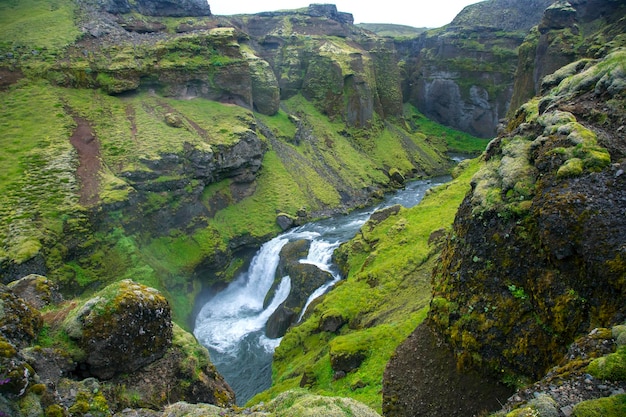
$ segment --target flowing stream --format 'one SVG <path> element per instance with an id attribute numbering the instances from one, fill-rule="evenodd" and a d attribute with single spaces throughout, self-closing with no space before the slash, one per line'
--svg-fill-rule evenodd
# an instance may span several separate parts
<path id="1" fill-rule="evenodd" d="M 240 275 L 225 289 L 206 301 L 197 316 L 194 333 L 199 342 L 208 348 L 213 363 L 236 393 L 238 405 L 244 404 L 255 394 L 268 388 L 271 384 L 271 366 L 274 349 L 279 345 L 281 339 L 270 339 L 265 336 L 264 331 L 267 320 L 289 294 L 291 283 L 289 277 L 283 277 L 271 303 L 267 308 L 263 308 L 265 297 L 273 283 L 281 249 L 287 242 L 303 239 L 311 240 L 311 245 L 308 257 L 299 262 L 311 263 L 332 274 L 333 280 L 325 284 L 312 294 L 306 305 L 324 293 L 342 278 L 332 262 L 332 254 L 339 245 L 355 236 L 359 229 L 375 210 L 397 204 L 410 208 L 419 203 L 429 188 L 450 181 L 449 175 L 425 180 L 409 182 L 405 188 L 390 195 L 381 203 L 374 207 L 354 211 L 347 215 L 341 215 L 304 225 L 288 231 L 265 243 L 255 255 L 248 270 Z"/>

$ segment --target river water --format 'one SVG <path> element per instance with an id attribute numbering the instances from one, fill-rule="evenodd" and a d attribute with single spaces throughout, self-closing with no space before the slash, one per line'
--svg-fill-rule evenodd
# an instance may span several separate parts
<path id="1" fill-rule="evenodd" d="M 324 294 L 333 285 L 342 278 L 332 262 L 332 254 L 339 245 L 355 236 L 359 229 L 369 218 L 374 211 L 396 204 L 409 208 L 419 203 L 429 188 L 450 181 L 449 175 L 407 183 L 405 188 L 387 196 L 382 203 L 375 206 L 311 223 L 288 231 L 265 243 L 255 255 L 248 270 L 240 275 L 225 289 L 206 301 L 196 317 L 194 333 L 200 343 L 208 348 L 213 363 L 236 393 L 237 403 L 243 406 L 253 395 L 270 387 L 272 356 L 281 339 L 270 339 L 265 336 L 264 331 L 267 320 L 289 294 L 291 282 L 289 277 L 283 277 L 271 303 L 267 308 L 263 308 L 264 300 L 273 283 L 281 249 L 287 242 L 303 239 L 311 240 L 308 258 L 300 261 L 314 264 L 332 274 L 333 280 L 318 289 L 307 301 L 307 306 L 315 298 Z"/>

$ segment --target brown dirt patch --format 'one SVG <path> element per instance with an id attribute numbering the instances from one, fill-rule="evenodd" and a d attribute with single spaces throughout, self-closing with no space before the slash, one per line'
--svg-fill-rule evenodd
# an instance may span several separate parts
<path id="1" fill-rule="evenodd" d="M 20 70 L 13 71 L 6 69 L 0 68 L 0 90 L 3 90 L 14 84 L 22 78 L 23 78 L 23 74 Z"/>
<path id="2" fill-rule="evenodd" d="M 457 368 L 456 361 L 450 349 L 426 324 L 421 324 L 396 351 L 386 368 L 383 384 L 383 412 L 384 416 L 413 417 L 465 417 L 485 415 L 487 412 L 499 410 L 511 395 L 513 390 L 488 377 L 472 372 L 460 372 Z"/>
<path id="3" fill-rule="evenodd" d="M 136 141 L 137 132 L 136 117 L 136 113 L 134 107 L 130 104 L 129 103 L 126 107 L 125 112 L 126 116 L 129 121 L 131 125 L 131 136 L 134 142 L 135 141 Z"/>
<path id="4" fill-rule="evenodd" d="M 79 166 L 77 169 L 76 174 L 81 185 L 79 201 L 81 205 L 88 207 L 97 204 L 99 200 L 99 191 L 100 179 L 99 174 L 101 166 L 100 151 L 100 147 L 99 142 L 92 128 L 86 119 L 74 115 L 73 117 L 77 125 L 70 139 L 70 143 L 74 146 L 77 151 L 79 159 Z"/>

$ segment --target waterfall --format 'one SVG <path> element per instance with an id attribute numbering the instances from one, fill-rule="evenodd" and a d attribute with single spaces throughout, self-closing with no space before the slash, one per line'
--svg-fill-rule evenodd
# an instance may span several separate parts
<path id="1" fill-rule="evenodd" d="M 342 243 L 352 238 L 373 212 L 381 208 L 395 204 L 411 207 L 419 203 L 428 188 L 449 181 L 450 177 L 439 178 L 412 182 L 377 206 L 307 224 L 286 232 L 262 245 L 252 261 L 248 270 L 240 275 L 224 290 L 214 295 L 201 309 L 196 320 L 194 334 L 201 343 L 209 349 L 214 364 L 236 393 L 239 404 L 243 404 L 255 394 L 270 387 L 271 381 L 271 365 L 273 350 L 280 344 L 280 339 L 268 339 L 263 333 L 267 320 L 289 294 L 291 283 L 290 277 L 283 277 L 271 303 L 264 310 L 263 305 L 267 293 L 273 284 L 281 250 L 288 242 L 303 239 L 311 241 L 308 257 L 299 261 L 312 264 L 331 273 L 333 279 L 316 290 L 308 299 L 299 318 L 301 320 L 311 302 L 326 292 L 342 278 L 332 263 L 333 252 Z"/>

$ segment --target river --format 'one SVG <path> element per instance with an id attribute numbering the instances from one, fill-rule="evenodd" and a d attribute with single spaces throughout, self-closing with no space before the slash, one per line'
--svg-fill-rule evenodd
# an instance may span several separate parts
<path id="1" fill-rule="evenodd" d="M 300 262 L 312 263 L 332 274 L 333 280 L 317 290 L 309 299 L 307 306 L 314 298 L 324 294 L 333 285 L 342 278 L 332 262 L 332 254 L 339 245 L 355 236 L 359 229 L 369 218 L 374 211 L 396 204 L 409 208 L 419 203 L 429 188 L 450 181 L 449 176 L 413 181 L 404 188 L 388 196 L 376 206 L 306 224 L 288 231 L 265 243 L 255 255 L 247 271 L 241 274 L 225 289 L 206 301 L 196 317 L 194 333 L 200 343 L 208 348 L 213 363 L 236 393 L 237 403 L 243 406 L 253 395 L 270 387 L 272 356 L 281 339 L 270 339 L 265 336 L 264 331 L 267 320 L 289 294 L 291 284 L 289 277 L 284 277 L 270 305 L 264 309 L 263 305 L 267 293 L 272 285 L 282 247 L 290 241 L 305 239 L 312 241 L 308 257 Z"/>

